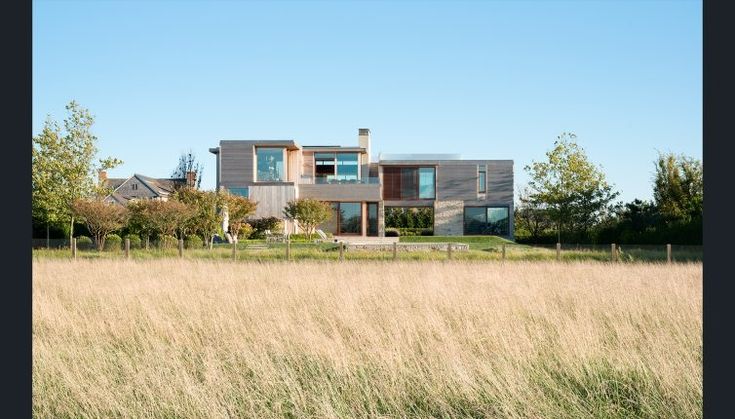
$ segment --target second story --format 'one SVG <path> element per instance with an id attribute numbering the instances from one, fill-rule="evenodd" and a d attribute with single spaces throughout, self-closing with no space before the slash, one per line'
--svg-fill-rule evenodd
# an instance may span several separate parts
<path id="1" fill-rule="evenodd" d="M 320 200 L 341 202 L 358 201 L 366 202 L 385 201 L 386 205 L 429 206 L 435 201 L 450 201 L 512 203 L 513 197 L 513 160 L 464 160 L 459 155 L 441 154 L 380 155 L 374 162 L 371 158 L 370 129 L 360 128 L 356 144 L 347 146 L 330 144 L 324 145 L 301 145 L 293 140 L 221 140 L 219 146 L 209 150 L 216 156 L 217 187 L 227 189 L 236 194 L 278 203 L 295 198 L 315 198 Z"/>
<path id="2" fill-rule="evenodd" d="M 368 129 L 360 129 L 357 146 L 323 145 L 302 146 L 291 140 L 221 140 L 219 146 L 209 151 L 217 156 L 217 186 L 236 187 L 255 185 L 339 184 L 370 183 L 369 176 L 370 149 Z M 375 178 L 372 183 L 378 183 Z"/>

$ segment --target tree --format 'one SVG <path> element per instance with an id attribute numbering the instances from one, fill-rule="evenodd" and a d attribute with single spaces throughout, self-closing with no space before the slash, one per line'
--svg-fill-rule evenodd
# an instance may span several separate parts
<path id="1" fill-rule="evenodd" d="M 196 188 L 194 189 L 199 189 L 201 183 L 203 168 L 194 154 L 190 149 L 188 152 L 181 154 L 177 167 L 173 171 L 171 177 L 181 179 L 188 179 L 187 177 L 188 173 L 194 173 L 195 177 L 195 185 L 186 185 Z"/>
<path id="2" fill-rule="evenodd" d="M 174 200 L 169 200 L 165 201 L 159 200 L 150 200 L 147 204 L 152 223 L 156 232 L 161 236 L 175 236 L 177 231 L 181 229 L 184 224 L 192 217 L 193 213 L 192 209 L 185 204 Z"/>
<path id="3" fill-rule="evenodd" d="M 33 217 L 43 221 L 46 225 L 47 243 L 49 238 L 49 225 L 60 221 L 64 215 L 63 208 L 59 186 L 61 182 L 59 175 L 60 171 L 58 155 L 61 144 L 58 125 L 48 117 L 40 134 L 33 138 L 32 157 L 32 207 Z"/>
<path id="4" fill-rule="evenodd" d="M 73 229 L 75 217 L 73 206 L 77 200 L 91 198 L 100 193 L 102 189 L 96 182 L 97 171 L 110 169 L 122 163 L 120 160 L 112 158 L 101 159 L 96 165 L 93 161 L 97 153 L 96 142 L 98 138 L 90 132 L 95 118 L 84 108 L 72 100 L 66 107 L 68 115 L 64 122 L 64 133 L 50 117 L 46 120 L 42 132 L 33 138 L 32 165 L 32 179 L 34 215 L 42 219 L 47 223 L 62 221 L 68 222 L 70 240 L 73 236 Z"/>
<path id="5" fill-rule="evenodd" d="M 161 201 L 151 200 L 134 200 L 128 203 L 129 216 L 128 227 L 134 232 L 145 238 L 145 249 L 149 249 L 150 241 L 150 237 L 157 232 L 156 216 L 155 212 L 159 209 Z"/>
<path id="6" fill-rule="evenodd" d="M 671 153 L 664 154 L 660 153 L 655 163 L 656 170 L 654 178 L 654 200 L 659 212 L 667 223 L 679 221 L 686 222 L 702 216 L 703 206 L 703 170 L 701 161 L 685 156 L 677 156 Z"/>
<path id="7" fill-rule="evenodd" d="M 309 198 L 303 198 L 291 201 L 287 204 L 284 210 L 284 215 L 290 219 L 296 220 L 305 231 L 310 241 L 317 226 L 329 220 L 332 215 L 331 205 L 329 203 Z"/>
<path id="8" fill-rule="evenodd" d="M 223 198 L 225 205 L 228 221 L 229 234 L 235 244 L 238 242 L 238 236 L 243 226 L 246 222 L 248 217 L 254 213 L 257 205 L 256 203 L 244 197 L 230 194 L 226 194 Z"/>
<path id="9" fill-rule="evenodd" d="M 93 235 L 95 242 L 99 251 L 103 250 L 106 236 L 109 234 L 122 228 L 127 223 L 128 212 L 126 208 L 118 205 L 106 202 L 100 199 L 78 199 L 72 205 L 72 211 L 75 216 L 84 221 L 91 234 Z"/>
<path id="10" fill-rule="evenodd" d="M 576 142 L 576 135 L 569 133 L 562 133 L 554 143 L 554 148 L 546 153 L 547 161 L 535 162 L 523 168 L 529 173 L 531 180 L 528 185 L 529 190 L 528 201 L 537 207 L 545 209 L 557 228 L 558 239 L 560 242 L 562 229 L 566 228 L 576 232 L 587 232 L 598 219 L 613 199 L 618 195 L 607 182 L 604 173 L 589 161 L 583 149 Z"/>
<path id="11" fill-rule="evenodd" d="M 214 191 L 202 191 L 191 188 L 180 188 L 172 195 L 173 199 L 184 204 L 189 207 L 191 211 L 191 215 L 181 227 L 181 234 L 185 235 L 189 233 L 193 233 L 201 235 L 210 249 L 213 247 L 213 239 L 215 234 L 219 231 L 223 219 L 223 215 L 221 209 L 223 202 L 222 195 Z"/>
<path id="12" fill-rule="evenodd" d="M 528 188 L 524 188 L 519 194 L 519 203 L 515 208 L 514 212 L 516 236 L 520 235 L 524 232 L 527 232 L 533 242 L 538 243 L 543 233 L 553 226 L 547 210 L 543 208 L 539 203 L 534 200 L 530 199 Z"/>

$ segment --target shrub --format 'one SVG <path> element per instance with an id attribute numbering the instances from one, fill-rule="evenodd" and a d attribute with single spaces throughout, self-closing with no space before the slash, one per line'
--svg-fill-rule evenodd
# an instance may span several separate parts
<path id="1" fill-rule="evenodd" d="M 420 234 L 422 236 L 432 236 L 434 235 L 434 231 L 431 229 L 423 229 Z"/>
<path id="2" fill-rule="evenodd" d="M 200 236 L 194 235 L 192 236 L 188 236 L 184 241 L 185 248 L 190 249 L 198 249 L 202 248 L 204 245 L 204 243 Z"/>
<path id="3" fill-rule="evenodd" d="M 129 239 L 130 243 L 130 248 L 133 249 L 139 249 L 141 248 L 143 243 L 142 242 L 141 238 L 137 235 L 131 234 L 133 235 L 128 235 L 124 238 Z"/>
<path id="4" fill-rule="evenodd" d="M 385 236 L 388 237 L 399 237 L 400 235 L 399 230 L 396 228 L 386 228 L 385 231 Z"/>
<path id="5" fill-rule="evenodd" d="M 111 234 L 106 236 L 104 246 L 104 251 L 117 251 L 121 250 L 122 246 L 122 239 L 119 235 L 115 234 Z"/>
<path id="6" fill-rule="evenodd" d="M 90 250 L 94 248 L 94 244 L 91 238 L 86 236 L 79 236 L 75 239 L 77 239 L 77 249 L 80 250 Z"/>
<path id="7" fill-rule="evenodd" d="M 240 229 L 238 237 L 239 240 L 246 240 L 251 237 L 254 231 L 254 228 L 248 223 L 243 223 L 240 228 Z"/>
<path id="8" fill-rule="evenodd" d="M 272 232 L 279 232 L 283 227 L 282 220 L 276 217 L 265 217 L 261 218 L 253 219 L 248 222 L 252 227 L 253 231 L 250 238 L 255 239 L 261 239 L 265 238 L 265 231 L 269 230 Z"/>
<path id="9" fill-rule="evenodd" d="M 167 249 L 176 248 L 178 247 L 178 239 L 176 239 L 176 237 L 169 235 L 166 235 L 159 237 L 158 244 L 159 247 L 163 249 Z"/>

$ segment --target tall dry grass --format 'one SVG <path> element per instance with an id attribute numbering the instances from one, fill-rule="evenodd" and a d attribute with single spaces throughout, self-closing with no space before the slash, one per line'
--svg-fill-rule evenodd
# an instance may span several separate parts
<path id="1" fill-rule="evenodd" d="M 439 262 L 250 264 L 207 261 L 35 261 L 33 266 L 33 409 L 36 417 L 503 417 L 534 418 L 569 417 L 702 417 L 702 264 L 646 265 Z"/>

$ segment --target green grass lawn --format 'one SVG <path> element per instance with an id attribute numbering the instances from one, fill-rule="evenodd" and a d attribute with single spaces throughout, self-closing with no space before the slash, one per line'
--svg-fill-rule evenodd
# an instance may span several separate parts
<path id="1" fill-rule="evenodd" d="M 554 246 L 535 246 L 519 244 L 499 237 L 491 236 L 444 237 L 440 236 L 412 236 L 399 238 L 401 243 L 416 243 L 449 242 L 469 244 L 469 252 L 453 251 L 452 258 L 456 260 L 487 261 L 500 261 L 503 257 L 502 249 L 505 244 L 505 259 L 509 261 L 521 260 L 551 261 L 556 259 L 556 251 Z M 286 261 L 286 243 L 267 243 L 262 240 L 246 240 L 237 244 L 236 261 Z M 334 243 L 316 243 L 301 241 L 291 243 L 290 255 L 292 260 L 314 260 L 335 261 L 339 260 L 339 246 Z M 609 262 L 611 254 L 609 245 L 579 247 L 564 245 L 561 254 L 561 261 L 590 261 Z M 666 262 L 665 246 L 634 246 L 622 245 L 619 258 L 620 262 Z M 206 248 L 184 249 L 183 258 L 188 259 L 221 260 L 232 260 L 232 246 L 228 244 L 217 244 L 211 250 Z M 344 252 L 344 260 L 393 260 L 392 250 L 348 250 Z M 448 260 L 447 251 L 429 250 L 407 252 L 398 250 L 397 260 L 427 261 L 432 260 Z M 142 249 L 131 249 L 131 258 L 137 260 L 168 258 L 178 258 L 178 249 L 161 249 L 153 248 L 148 250 Z M 673 252 L 673 259 L 677 262 L 702 261 L 702 246 L 676 246 Z M 120 250 L 100 252 L 80 249 L 76 256 L 81 259 L 124 259 L 124 252 Z M 34 258 L 67 259 L 71 257 L 70 249 L 33 249 Z"/>
<path id="2" fill-rule="evenodd" d="M 399 242 L 408 243 L 422 243 L 447 242 L 469 244 L 471 250 L 483 250 L 500 248 L 502 244 L 528 247 L 524 245 L 519 245 L 512 241 L 496 236 L 407 236 L 399 238 Z"/>

